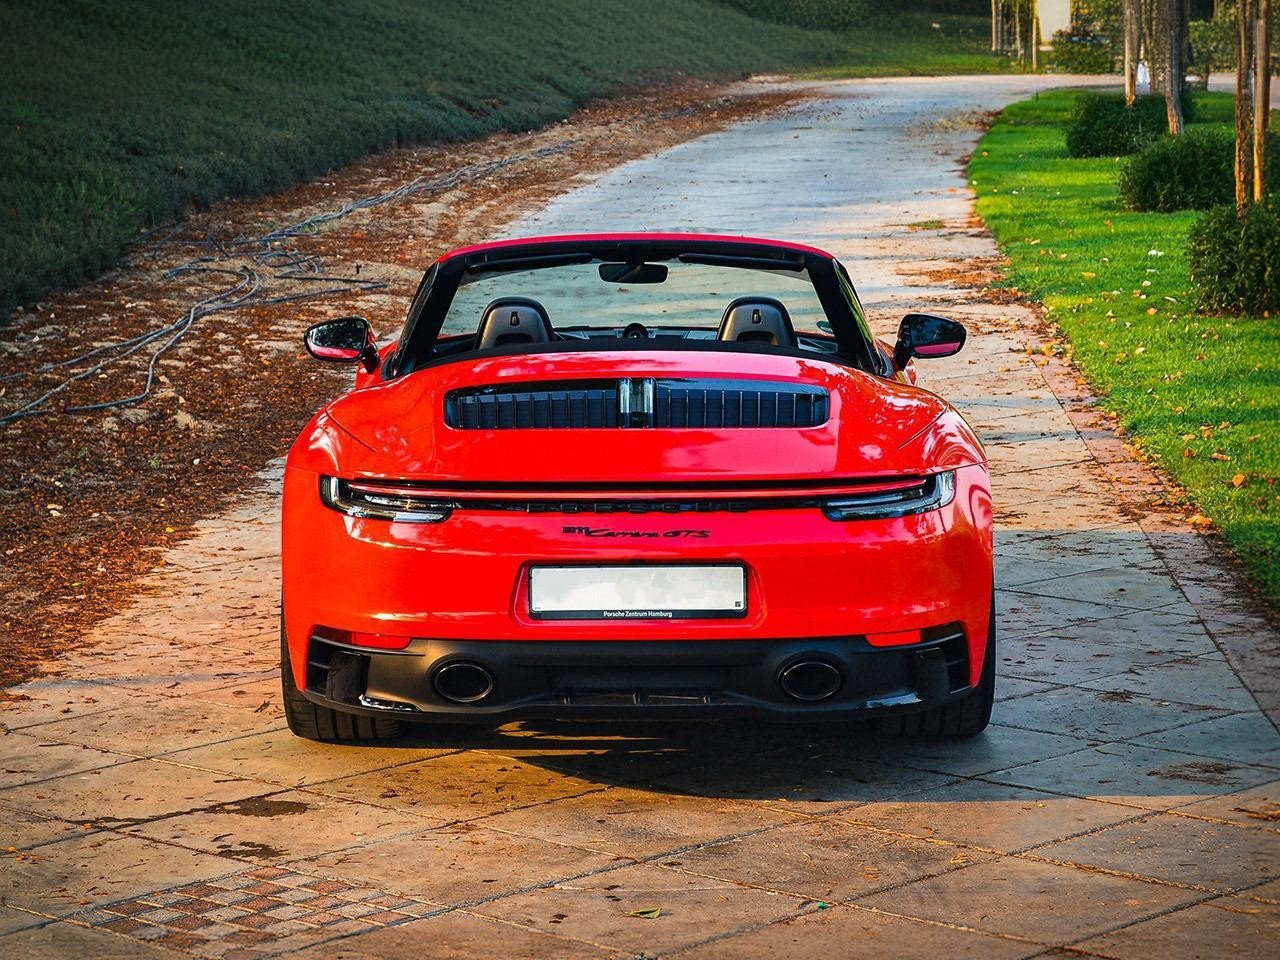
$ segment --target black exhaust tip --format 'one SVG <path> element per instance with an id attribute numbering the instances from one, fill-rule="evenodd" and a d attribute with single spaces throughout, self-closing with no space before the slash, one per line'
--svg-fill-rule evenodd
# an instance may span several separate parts
<path id="1" fill-rule="evenodd" d="M 818 702 L 829 698 L 839 691 L 843 682 L 842 673 L 837 667 L 825 661 L 817 660 L 800 660 L 786 667 L 779 674 L 778 680 L 783 691 L 793 699 L 804 702 Z"/>
<path id="2" fill-rule="evenodd" d="M 437 694 L 448 701 L 456 703 L 474 703 L 482 700 L 490 694 L 494 688 L 494 677 L 487 668 L 478 663 L 467 661 L 455 661 L 444 665 L 434 672 L 432 686 Z"/>

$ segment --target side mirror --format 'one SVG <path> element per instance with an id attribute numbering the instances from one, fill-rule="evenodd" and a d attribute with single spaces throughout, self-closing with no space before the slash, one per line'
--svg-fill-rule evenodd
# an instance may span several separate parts
<path id="1" fill-rule="evenodd" d="M 367 372 L 372 372 L 377 369 L 379 360 L 372 331 L 367 319 L 357 316 L 350 316 L 320 322 L 309 327 L 304 334 L 304 343 L 309 354 L 318 359 L 332 362 L 347 363 L 361 362 Z"/>
<path id="2" fill-rule="evenodd" d="M 896 366 L 901 370 L 912 358 L 937 358 L 951 356 L 959 352 L 966 340 L 966 329 L 961 323 L 931 314 L 913 313 L 905 316 L 900 323 L 893 359 Z"/>

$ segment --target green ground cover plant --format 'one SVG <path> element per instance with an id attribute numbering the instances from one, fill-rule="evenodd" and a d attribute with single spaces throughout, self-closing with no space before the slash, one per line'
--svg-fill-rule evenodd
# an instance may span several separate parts
<path id="1" fill-rule="evenodd" d="M 1078 95 L 1057 90 L 1007 108 L 975 150 L 968 173 L 978 196 L 977 209 L 1011 260 L 1006 283 L 1040 300 L 1067 340 L 1062 346 L 1139 446 L 1186 491 L 1188 513 L 1200 523 L 1209 518 L 1220 528 L 1272 604 L 1280 603 L 1280 316 L 1208 316 L 1197 312 L 1187 258 L 1188 237 L 1197 213 L 1134 213 L 1121 206 L 1116 185 L 1120 162 L 1113 158 L 1073 159 L 1066 154 L 1065 133 Z M 1202 94 L 1197 126 L 1225 129 L 1231 122 L 1232 98 L 1225 94 Z"/>
<path id="2" fill-rule="evenodd" d="M 902 21 L 857 20 L 865 5 L 849 0 L 824 21 L 829 3 L 690 0 L 538 0 L 432 0 L 346 0 L 335 2 L 222 0 L 215 4 L 163 4 L 147 0 L 17 0 L 0 5 L 0 264 L 0 323 L 11 307 L 95 275 L 112 265 L 141 231 L 226 196 L 251 196 L 271 192 L 387 147 L 464 140 L 499 130 L 526 130 L 562 117 L 591 98 L 682 75 L 722 77 L 797 68 L 844 72 L 939 72 L 961 68 L 966 59 L 989 70 L 1006 62 L 989 54 L 980 58 L 982 20 L 964 17 L 908 13 Z M 778 22 L 790 7 L 827 27 L 818 31 Z M 933 0 L 950 7 L 974 0 Z"/>

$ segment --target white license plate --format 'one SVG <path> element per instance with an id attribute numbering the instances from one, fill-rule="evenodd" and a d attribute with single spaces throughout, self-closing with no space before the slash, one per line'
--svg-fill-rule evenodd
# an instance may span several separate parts
<path id="1" fill-rule="evenodd" d="M 611 620 L 651 619 L 735 618 L 746 615 L 746 571 L 741 564 L 689 565 L 645 565 L 618 566 L 540 566 L 531 568 L 529 598 L 531 616 L 542 619 L 588 619 Z"/>

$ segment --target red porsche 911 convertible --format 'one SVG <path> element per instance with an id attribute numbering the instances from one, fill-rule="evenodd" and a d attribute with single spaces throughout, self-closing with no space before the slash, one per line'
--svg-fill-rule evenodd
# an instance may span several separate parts
<path id="1" fill-rule="evenodd" d="M 970 736 L 987 726 L 995 693 L 992 513 L 985 451 L 955 408 L 915 384 L 914 359 L 954 355 L 966 340 L 960 324 L 927 314 L 907 314 L 893 346 L 875 341 L 845 268 L 829 254 L 808 246 L 739 237 L 669 234 L 549 236 L 468 247 L 443 256 L 425 272 L 398 340 L 380 349 L 362 317 L 331 319 L 306 331 L 306 348 L 319 359 L 357 364 L 355 386 L 319 410 L 289 452 L 284 481 L 281 670 L 288 724 L 298 736 L 338 742 L 395 736 L 402 722 L 503 722 L 522 719 L 871 719 L 888 734 Z"/>

